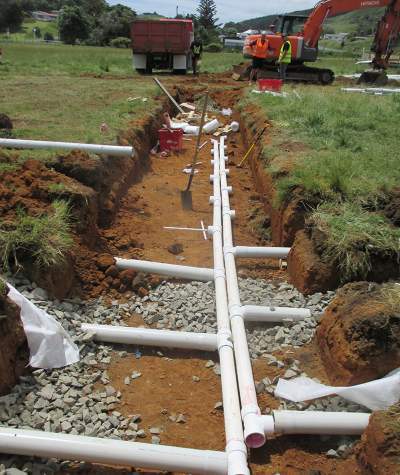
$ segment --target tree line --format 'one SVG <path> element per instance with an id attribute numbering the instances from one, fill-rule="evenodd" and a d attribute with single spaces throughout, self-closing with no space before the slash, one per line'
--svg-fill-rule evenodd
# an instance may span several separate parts
<path id="1" fill-rule="evenodd" d="M 91 45 L 103 46 L 111 44 L 125 46 L 129 46 L 130 30 L 130 25 L 137 15 L 133 9 L 123 5 L 110 6 L 105 0 L 0 0 L 0 32 L 16 32 L 20 30 L 25 19 L 31 16 L 32 11 L 59 11 L 58 28 L 60 40 L 71 45 L 79 42 Z M 198 37 L 206 44 L 218 42 L 218 35 L 222 32 L 217 18 L 217 7 L 214 0 L 200 0 L 196 13 L 185 17 L 193 20 Z M 176 18 L 183 18 L 179 14 Z"/>

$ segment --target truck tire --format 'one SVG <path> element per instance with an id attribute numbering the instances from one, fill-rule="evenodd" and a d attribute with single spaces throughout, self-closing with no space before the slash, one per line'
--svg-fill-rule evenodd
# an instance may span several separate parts
<path id="1" fill-rule="evenodd" d="M 178 75 L 185 75 L 187 74 L 187 70 L 185 69 L 174 69 L 173 72 L 173 74 Z"/>
<path id="2" fill-rule="evenodd" d="M 136 70 L 138 74 L 143 75 L 145 74 L 146 70 L 141 68 L 138 69 L 138 67 Z"/>

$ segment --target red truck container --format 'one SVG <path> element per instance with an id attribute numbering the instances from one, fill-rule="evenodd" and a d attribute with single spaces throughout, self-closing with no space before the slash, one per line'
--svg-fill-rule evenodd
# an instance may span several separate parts
<path id="1" fill-rule="evenodd" d="M 193 21 L 189 20 L 161 19 L 159 20 L 138 20 L 132 23 L 131 32 L 134 68 L 140 73 L 147 73 L 151 74 L 153 69 L 170 70 L 176 73 L 185 74 L 191 67 L 191 60 L 190 47 L 194 37 Z"/>

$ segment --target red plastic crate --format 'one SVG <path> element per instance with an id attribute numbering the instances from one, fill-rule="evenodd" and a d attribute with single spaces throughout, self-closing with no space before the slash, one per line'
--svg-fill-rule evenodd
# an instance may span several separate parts
<path id="1" fill-rule="evenodd" d="M 280 92 L 282 87 L 283 81 L 280 79 L 259 79 L 258 82 L 258 87 L 260 91 L 264 91 L 267 90 L 275 92 Z"/>
<path id="2" fill-rule="evenodd" d="M 183 130 L 181 129 L 174 130 L 166 129 L 160 129 L 159 132 L 160 151 L 177 151 L 182 150 L 183 142 Z"/>

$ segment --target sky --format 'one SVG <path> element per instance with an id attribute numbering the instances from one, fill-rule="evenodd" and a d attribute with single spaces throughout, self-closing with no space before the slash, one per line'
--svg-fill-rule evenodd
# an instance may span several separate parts
<path id="1" fill-rule="evenodd" d="M 220 23 L 225 23 L 231 21 L 239 21 L 272 14 L 289 12 L 313 7 L 317 2 L 317 0 L 287 0 L 284 2 L 277 0 L 253 0 L 249 1 L 237 0 L 215 0 L 218 8 L 218 16 Z M 161 14 L 170 17 L 175 16 L 177 5 L 181 14 L 194 13 L 198 5 L 199 0 L 107 0 L 112 5 L 119 3 L 124 4 L 132 8 L 139 13 L 156 11 Z"/>

